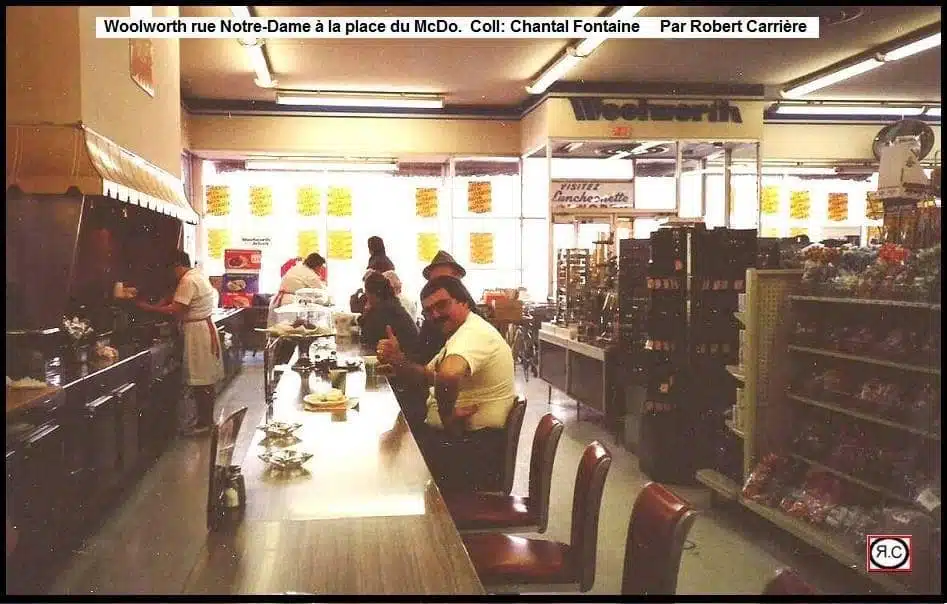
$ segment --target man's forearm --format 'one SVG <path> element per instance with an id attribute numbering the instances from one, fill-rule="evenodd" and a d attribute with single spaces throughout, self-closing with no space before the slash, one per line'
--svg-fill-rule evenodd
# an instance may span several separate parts
<path id="1" fill-rule="evenodd" d="M 460 418 L 455 417 L 454 413 L 459 390 L 456 380 L 440 380 L 435 385 L 435 397 L 443 426 L 447 429 L 462 421 Z"/>
<path id="2" fill-rule="evenodd" d="M 429 387 L 434 385 L 436 373 L 425 365 L 417 364 L 407 360 L 396 367 L 395 371 L 398 377 L 404 382 L 419 386 Z"/>

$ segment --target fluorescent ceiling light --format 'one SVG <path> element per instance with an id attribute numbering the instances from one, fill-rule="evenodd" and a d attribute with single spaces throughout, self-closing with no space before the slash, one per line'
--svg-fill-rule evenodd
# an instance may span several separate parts
<path id="1" fill-rule="evenodd" d="M 527 92 L 531 94 L 540 94 L 546 91 L 550 86 L 561 78 L 581 61 L 581 57 L 578 56 L 570 49 L 563 55 L 535 81 L 531 85 L 527 87 Z"/>
<path id="2" fill-rule="evenodd" d="M 566 144 L 563 148 L 565 152 L 571 153 L 584 146 L 586 144 L 583 142 L 571 142 Z"/>
<path id="3" fill-rule="evenodd" d="M 546 91 L 550 86 L 561 78 L 584 58 L 588 56 L 609 37 L 607 36 L 594 36 L 584 39 L 573 48 L 569 49 L 530 85 L 526 89 L 529 94 L 540 94 Z M 618 17 L 630 18 L 636 15 L 646 7 L 642 6 L 620 6 L 608 16 L 614 18 Z"/>
<path id="4" fill-rule="evenodd" d="M 629 156 L 633 154 L 632 152 L 626 151 L 620 151 L 611 155 L 610 155 L 608 159 L 622 159 Z"/>
<path id="5" fill-rule="evenodd" d="M 580 57 L 585 57 L 589 55 L 610 36 L 593 36 L 583 39 L 575 48 L 575 54 Z M 620 6 L 607 17 L 612 18 L 632 18 L 645 8 L 644 6 Z"/>
<path id="6" fill-rule="evenodd" d="M 892 116 L 916 116 L 924 112 L 924 107 L 869 106 L 871 105 L 854 106 L 832 105 L 778 105 L 775 113 L 786 115 L 852 115 L 873 116 L 877 115 Z"/>
<path id="7" fill-rule="evenodd" d="M 233 17 L 240 19 L 248 19 L 252 18 L 250 11 L 248 6 L 231 6 L 230 9 Z"/>
<path id="8" fill-rule="evenodd" d="M 264 88 L 272 88 L 276 86 L 276 82 L 273 78 L 263 48 L 262 40 L 255 38 L 242 38 L 238 41 L 246 50 L 249 55 L 253 69 L 256 75 L 255 82 L 257 86 Z M 230 9 L 234 18 L 241 19 L 248 19 L 252 18 L 249 7 L 245 6 L 231 6 Z"/>
<path id="9" fill-rule="evenodd" d="M 941 107 L 931 107 L 926 110 L 924 115 L 928 116 L 941 117 Z"/>
<path id="10" fill-rule="evenodd" d="M 355 93 L 311 93 L 295 92 L 277 92 L 277 104 L 309 106 L 402 108 L 415 109 L 440 109 L 444 107 L 444 99 L 434 95 L 369 94 Z"/>
<path id="11" fill-rule="evenodd" d="M 937 33 L 905 45 L 883 54 L 882 61 L 894 61 L 902 59 L 941 45 L 941 32 Z"/>
<path id="12" fill-rule="evenodd" d="M 783 95 L 787 97 L 800 97 L 815 91 L 871 70 L 884 64 L 875 58 L 871 58 L 855 64 L 819 77 L 808 82 L 783 91 Z"/>
<path id="13" fill-rule="evenodd" d="M 245 169 L 249 170 L 272 171 L 352 171 L 391 172 L 396 171 L 398 167 L 396 163 L 390 162 L 383 163 L 379 162 L 332 162 L 310 161 L 287 161 L 265 160 L 246 160 Z"/>

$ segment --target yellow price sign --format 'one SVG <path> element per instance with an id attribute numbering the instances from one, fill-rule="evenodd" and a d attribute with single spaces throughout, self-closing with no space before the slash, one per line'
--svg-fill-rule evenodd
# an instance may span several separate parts
<path id="1" fill-rule="evenodd" d="M 206 208 L 208 215 L 215 216 L 229 216 L 231 203 L 230 189 L 228 186 L 216 185 L 210 185 L 205 187 Z"/>
<path id="2" fill-rule="evenodd" d="M 778 227 L 764 227 L 761 233 L 761 237 L 768 238 L 780 238 L 780 231 Z"/>
<path id="3" fill-rule="evenodd" d="M 258 217 L 264 217 L 272 214 L 273 206 L 273 195 L 271 187 L 267 186 L 251 186 L 249 192 L 249 200 L 251 215 Z"/>
<path id="4" fill-rule="evenodd" d="M 760 202 L 761 213 L 765 215 L 774 215 L 778 213 L 779 203 L 779 198 L 780 190 L 778 186 L 768 185 L 763 187 L 762 186 Z"/>
<path id="5" fill-rule="evenodd" d="M 866 217 L 873 220 L 883 219 L 884 215 L 884 205 L 882 200 L 874 193 L 868 193 L 866 204 Z"/>
<path id="6" fill-rule="evenodd" d="M 297 248 L 299 257 L 304 258 L 310 254 L 315 253 L 319 251 L 319 242 L 318 231 L 314 230 L 307 230 L 303 231 L 299 231 L 297 237 Z"/>
<path id="7" fill-rule="evenodd" d="M 210 229 L 207 231 L 208 237 L 208 254 L 211 259 L 223 259 L 224 251 L 230 244 L 230 231 L 226 229 Z"/>
<path id="8" fill-rule="evenodd" d="M 353 237 L 351 231 L 328 231 L 328 256 L 330 259 L 349 260 L 353 258 Z"/>
<path id="9" fill-rule="evenodd" d="M 344 217 L 352 215 L 352 194 L 350 188 L 346 187 L 329 186 L 328 195 L 327 212 L 329 216 Z"/>
<path id="10" fill-rule="evenodd" d="M 417 238 L 417 256 L 419 261 L 424 262 L 430 262 L 434 257 L 439 249 L 439 235 L 436 233 L 418 233 Z"/>
<path id="11" fill-rule="evenodd" d="M 492 209 L 492 184 L 488 181 L 472 181 L 468 183 L 468 210 L 472 213 L 482 214 L 489 213 Z"/>
<path id="12" fill-rule="evenodd" d="M 791 193 L 790 206 L 790 218 L 795 219 L 806 219 L 810 218 L 811 198 L 809 191 L 794 191 Z"/>
<path id="13" fill-rule="evenodd" d="M 316 216 L 320 213 L 321 207 L 321 192 L 318 188 L 311 186 L 305 186 L 297 188 L 297 212 L 300 216 L 309 217 Z"/>
<path id="14" fill-rule="evenodd" d="M 418 188 L 416 191 L 416 215 L 419 217 L 436 217 L 438 213 L 438 190 L 435 188 Z"/>
<path id="15" fill-rule="evenodd" d="M 494 237 L 492 233 L 470 233 L 470 259 L 473 264 L 492 264 L 494 261 Z"/>
<path id="16" fill-rule="evenodd" d="M 805 227 L 790 227 L 790 236 L 793 237 L 804 235 L 807 235 L 808 229 Z"/>
<path id="17" fill-rule="evenodd" d="M 848 217 L 848 193 L 829 193 L 828 198 L 828 216 L 829 220 L 838 222 L 845 221 Z"/>

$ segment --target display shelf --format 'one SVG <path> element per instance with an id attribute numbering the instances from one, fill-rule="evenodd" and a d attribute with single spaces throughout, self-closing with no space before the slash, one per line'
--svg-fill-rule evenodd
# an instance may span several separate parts
<path id="1" fill-rule="evenodd" d="M 870 414 L 850 409 L 837 405 L 814 399 L 790 392 L 786 395 L 790 399 L 804 404 L 821 408 L 838 413 L 846 415 L 904 431 L 930 439 L 940 441 L 940 435 L 907 425 L 895 422 Z"/>
<path id="2" fill-rule="evenodd" d="M 833 558 L 847 567 L 856 570 L 890 592 L 901 594 L 911 593 L 907 586 L 888 575 L 868 572 L 865 557 L 857 554 L 844 538 L 809 523 L 804 520 L 792 517 L 778 509 L 768 507 L 740 496 L 739 500 L 742 505 L 768 521 Z"/>
<path id="3" fill-rule="evenodd" d="M 741 438 L 745 438 L 745 432 L 736 427 L 732 420 L 727 419 L 729 420 L 725 420 L 725 425 L 730 431 L 736 435 Z"/>
<path id="4" fill-rule="evenodd" d="M 730 501 L 738 501 L 741 488 L 739 484 L 720 472 L 712 469 L 701 469 L 696 472 L 696 480 Z"/>
<path id="5" fill-rule="evenodd" d="M 826 297 L 799 295 L 794 295 L 789 298 L 794 301 L 820 303 L 831 303 L 895 307 L 912 308 L 939 312 L 941 309 L 941 305 L 921 302 L 916 302 L 896 300 L 872 299 L 837 297 Z"/>
<path id="6" fill-rule="evenodd" d="M 726 369 L 729 374 L 738 380 L 742 382 L 746 382 L 746 373 L 744 367 L 733 365 L 726 365 Z"/>
<path id="7" fill-rule="evenodd" d="M 898 494 L 886 488 L 868 482 L 855 476 L 846 473 L 820 462 L 798 454 L 792 453 L 789 456 L 816 468 L 825 471 L 834 475 L 847 481 L 895 500 L 913 505 L 913 502 L 907 496 Z"/>
<path id="8" fill-rule="evenodd" d="M 859 355 L 819 348 L 815 348 L 796 345 L 791 345 L 787 348 L 792 351 L 827 357 L 843 359 L 858 362 L 877 365 L 902 370 L 939 376 L 941 372 L 940 367 L 918 365 L 903 363 Z"/>

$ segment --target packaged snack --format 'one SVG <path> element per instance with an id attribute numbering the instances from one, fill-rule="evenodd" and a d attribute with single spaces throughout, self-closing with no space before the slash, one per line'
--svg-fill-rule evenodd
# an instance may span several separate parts
<path id="1" fill-rule="evenodd" d="M 783 487 L 786 472 L 789 466 L 788 458 L 771 453 L 765 456 L 751 473 L 746 482 L 742 492 L 744 496 L 753 501 L 767 505 L 774 505 L 778 500 L 778 493 Z"/>

